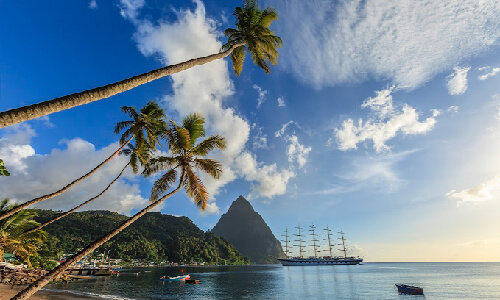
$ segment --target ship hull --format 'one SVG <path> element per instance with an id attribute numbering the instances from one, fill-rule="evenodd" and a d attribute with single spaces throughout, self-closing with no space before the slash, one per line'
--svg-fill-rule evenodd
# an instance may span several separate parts
<path id="1" fill-rule="evenodd" d="M 283 266 L 308 266 L 329 265 L 358 265 L 364 260 L 360 258 L 340 258 L 338 259 L 278 259 Z"/>

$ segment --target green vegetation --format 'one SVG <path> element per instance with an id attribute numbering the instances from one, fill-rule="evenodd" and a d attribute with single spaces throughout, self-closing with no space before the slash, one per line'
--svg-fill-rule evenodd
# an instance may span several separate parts
<path id="1" fill-rule="evenodd" d="M 222 47 L 222 51 L 225 51 L 236 45 L 240 44 L 245 45 L 235 49 L 231 54 L 231 58 L 234 72 L 239 76 L 242 71 L 245 58 L 245 50 L 250 53 L 253 62 L 267 73 L 271 73 L 269 63 L 276 65 L 279 55 L 276 49 L 282 46 L 282 42 L 281 38 L 275 35 L 269 28 L 272 22 L 278 19 L 278 13 L 271 6 L 261 11 L 258 7 L 256 0 L 247 0 L 242 7 L 235 8 L 234 15 L 236 19 L 236 29 L 232 28 L 225 29 L 225 35 L 229 41 Z"/>
<path id="2" fill-rule="evenodd" d="M 182 262 L 186 263 L 203 262 L 211 264 L 221 263 L 234 264 L 249 264 L 248 259 L 244 257 L 235 249 L 233 245 L 224 239 L 212 233 L 200 230 L 189 218 L 164 215 L 158 212 L 148 213 L 100 248 L 97 253 L 104 253 L 112 258 L 117 258 L 129 261 L 136 259 L 146 262 Z M 107 211 L 88 211 L 74 213 L 46 227 L 49 236 L 46 242 L 39 250 L 39 256 L 36 261 L 54 261 L 63 254 L 74 253 L 79 249 L 83 248 L 111 230 L 118 224 L 128 220 L 127 216 Z M 51 219 L 61 213 L 49 210 L 30 210 L 37 215 L 36 220 L 41 223 Z"/>
<path id="3" fill-rule="evenodd" d="M 36 212 L 24 210 L 15 215 L 4 220 L 0 221 L 0 260 L 3 260 L 4 252 L 10 252 L 19 258 L 29 266 L 32 265 L 30 258 L 37 256 L 37 249 L 47 236 L 46 232 L 39 230 L 31 232 L 25 232 L 31 228 L 40 225 L 34 219 L 36 216 Z M 14 205 L 9 203 L 9 199 L 3 199 L 0 203 L 0 212 L 10 210 Z"/>
<path id="4" fill-rule="evenodd" d="M 0 159 L 0 176 L 10 176 L 10 174 L 4 165 L 4 163 L 2 159 Z"/>

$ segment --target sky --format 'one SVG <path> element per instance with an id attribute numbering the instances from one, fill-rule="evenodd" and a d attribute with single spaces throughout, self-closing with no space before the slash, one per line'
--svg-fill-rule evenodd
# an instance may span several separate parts
<path id="1" fill-rule="evenodd" d="M 352 254 L 363 256 L 366 261 L 500 261 L 500 33 L 500 2 L 494 0 L 428 1 L 336 1 L 260 0 L 260 7 L 274 6 L 280 17 L 270 28 L 284 40 L 278 63 L 267 75 L 247 58 L 241 76 L 233 74 L 230 59 L 218 60 L 139 87 L 110 98 L 0 130 L 0 155 L 12 176 L 0 178 L 0 195 L 21 203 L 60 188 L 98 164 L 117 149 L 119 136 L 113 133 L 114 124 L 127 118 L 119 109 L 123 105 L 139 107 L 154 99 L 165 109 L 168 118 L 178 121 L 191 112 L 204 114 L 208 133 L 226 137 L 227 149 L 210 154 L 225 166 L 220 181 L 203 177 L 211 197 L 206 211 L 201 213 L 183 191 L 160 206 L 161 213 L 188 216 L 203 230 L 211 229 L 239 194 L 246 197 L 279 239 L 285 228 L 314 225 L 344 231 Z M 55 1 L 43 2 L 4 1 L 0 3 L 0 112 L 114 82 L 155 68 L 218 52 L 225 40 L 223 31 L 234 26 L 233 10 L 241 1 L 183 1 L 129 0 Z M 106 209 L 130 215 L 147 205 L 154 177 L 145 179 L 128 172 L 112 188 L 85 209 Z M 127 159 L 118 156 L 95 174 L 66 193 L 36 206 L 40 208 L 66 210 L 100 192 L 120 171 Z"/>

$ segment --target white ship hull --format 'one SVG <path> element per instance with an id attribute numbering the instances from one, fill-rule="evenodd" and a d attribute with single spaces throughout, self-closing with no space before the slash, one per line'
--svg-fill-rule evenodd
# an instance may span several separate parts
<path id="1" fill-rule="evenodd" d="M 360 264 L 363 260 L 362 258 L 347 257 L 349 258 L 305 258 L 299 259 L 301 258 L 278 259 L 283 266 L 306 266 L 329 265 L 356 265 Z"/>

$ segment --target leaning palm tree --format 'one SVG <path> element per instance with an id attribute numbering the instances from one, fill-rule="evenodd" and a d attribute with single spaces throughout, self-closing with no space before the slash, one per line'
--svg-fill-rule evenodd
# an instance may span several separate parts
<path id="1" fill-rule="evenodd" d="M 3 260 L 3 256 L 5 251 L 11 252 L 25 261 L 29 267 L 31 266 L 30 257 L 37 254 L 37 248 L 40 244 L 47 236 L 46 232 L 39 230 L 27 233 L 26 230 L 40 224 L 32 219 L 36 216 L 36 212 L 23 210 L 23 211 L 7 219 L 0 222 L 0 261 Z M 0 204 L 0 211 L 9 210 L 14 206 L 10 204 L 8 199 L 3 199 Z"/>
<path id="2" fill-rule="evenodd" d="M 139 161 L 142 166 L 146 165 L 149 160 L 151 156 L 151 150 L 147 147 L 142 147 L 142 149 L 138 149 L 130 143 L 127 149 L 123 149 L 120 154 L 127 155 L 129 156 L 129 162 L 124 166 L 119 174 L 107 185 L 105 189 L 95 196 L 82 203 L 67 211 L 26 232 L 27 233 L 34 232 L 40 230 L 46 226 L 51 224 L 67 216 L 73 212 L 97 199 L 105 193 L 123 174 L 126 169 L 131 166 L 133 173 L 137 174 L 139 170 Z"/>
<path id="3" fill-rule="evenodd" d="M 10 210 L 0 214 L 0 220 L 4 219 L 31 205 L 38 203 L 62 194 L 77 183 L 88 177 L 108 162 L 119 153 L 135 138 L 137 147 L 142 147 L 146 144 L 151 146 L 154 151 L 159 141 L 159 133 L 163 132 L 166 126 L 164 110 L 160 108 L 156 102 L 150 100 L 138 113 L 134 107 L 126 106 L 122 107 L 122 111 L 129 115 L 131 119 L 117 123 L 115 129 L 115 133 L 119 133 L 124 130 L 120 140 L 121 146 L 107 158 L 97 166 L 82 176 L 55 192 L 35 198 L 22 204 L 17 206 Z"/>
<path id="4" fill-rule="evenodd" d="M 219 178 L 222 172 L 222 165 L 216 160 L 204 158 L 212 149 L 225 149 L 225 139 L 217 135 L 205 139 L 197 144 L 199 138 L 205 136 L 204 119 L 200 114 L 192 114 L 185 118 L 181 127 L 172 121 L 166 133 L 171 156 L 152 158 L 145 167 L 143 172 L 146 177 L 161 171 L 166 172 L 155 182 L 151 193 L 150 204 L 110 232 L 82 250 L 16 295 L 10 299 L 27 299 L 48 283 L 56 278 L 65 270 L 119 233 L 162 202 L 176 193 L 184 187 L 188 196 L 193 199 L 196 204 L 201 210 L 205 210 L 208 199 L 208 194 L 205 187 L 194 171 L 197 169 L 205 172 L 215 179 Z M 178 185 L 168 193 L 163 194 L 172 187 L 176 180 L 178 173 L 177 168 L 180 172 Z"/>
<path id="5" fill-rule="evenodd" d="M 233 67 L 237 74 L 241 73 L 244 57 L 244 47 L 250 53 L 255 63 L 269 73 L 268 61 L 276 65 L 278 56 L 276 49 L 281 46 L 281 39 L 268 29 L 272 21 L 279 17 L 273 8 L 259 9 L 256 0 L 246 0 L 243 6 L 235 8 L 236 25 L 237 29 L 229 29 L 225 31 L 229 41 L 222 47 L 221 52 L 193 59 L 173 65 L 166 66 L 107 85 L 64 96 L 50 100 L 6 111 L 0 113 L 0 128 L 29 120 L 110 97 L 163 77 L 200 65 L 208 63 L 215 60 L 224 58 L 230 55 L 233 62 Z"/>

